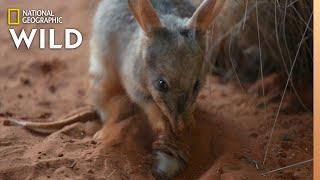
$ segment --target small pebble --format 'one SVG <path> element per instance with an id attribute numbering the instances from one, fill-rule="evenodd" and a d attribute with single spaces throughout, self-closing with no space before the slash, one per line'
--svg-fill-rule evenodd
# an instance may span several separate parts
<path id="1" fill-rule="evenodd" d="M 76 166 L 76 161 L 73 161 L 71 165 L 68 167 L 73 168 Z"/>

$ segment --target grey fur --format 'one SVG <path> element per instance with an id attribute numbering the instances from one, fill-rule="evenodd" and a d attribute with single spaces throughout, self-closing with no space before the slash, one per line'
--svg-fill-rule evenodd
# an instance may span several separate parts
<path id="1" fill-rule="evenodd" d="M 152 0 L 153 8 L 147 1 L 133 0 L 103 0 L 99 6 L 94 21 L 91 43 L 90 71 L 93 102 L 103 120 L 108 119 L 108 108 L 105 101 L 110 100 L 111 95 L 108 88 L 121 86 L 132 101 L 140 106 L 146 113 L 152 127 L 157 131 L 168 136 L 173 136 L 169 131 L 177 129 L 178 124 L 185 122 L 186 124 L 193 119 L 192 113 L 194 108 L 194 104 L 200 88 L 204 83 L 205 75 L 207 71 L 207 67 L 205 63 L 205 32 L 199 32 L 194 29 L 190 29 L 189 18 L 192 16 L 195 9 L 189 0 Z M 161 169 L 167 171 L 165 175 L 172 176 L 182 169 L 180 159 L 175 157 L 168 158 L 158 157 L 161 161 L 154 166 L 160 166 L 165 165 L 166 167 Z M 159 89 L 159 82 L 166 82 L 165 92 Z M 173 163 L 177 164 L 181 166 L 169 171 L 167 167 Z M 136 2 L 140 2 L 142 6 L 137 6 Z M 153 16 L 148 16 L 145 12 L 149 12 Z M 181 151 L 177 149 L 174 151 Z"/>
<path id="2" fill-rule="evenodd" d="M 192 37 L 186 38 L 180 34 L 180 30 L 184 29 L 188 18 L 185 17 L 191 17 L 195 9 L 191 2 L 187 0 L 182 1 L 174 0 L 153 0 L 152 2 L 163 25 L 167 28 L 167 32 L 158 32 L 164 34 L 154 38 L 152 46 L 147 49 L 140 49 L 142 46 L 143 33 L 129 10 L 127 0 L 103 0 L 99 6 L 94 20 L 93 35 L 91 41 L 91 68 L 90 72 L 96 76 L 91 81 L 96 83 L 99 76 L 100 79 L 106 78 L 108 69 L 105 69 L 104 64 L 109 63 L 117 66 L 116 69 L 120 71 L 122 81 L 127 83 L 122 83 L 128 94 L 134 102 L 139 102 L 147 98 L 140 98 L 142 96 L 135 96 L 139 92 L 132 91 L 133 87 L 141 86 L 146 75 L 146 67 L 142 65 L 141 59 L 145 56 L 156 54 L 157 58 L 157 64 L 177 77 L 183 77 L 189 81 L 195 82 L 195 77 L 187 77 L 187 72 L 192 76 L 199 77 L 199 73 L 192 73 L 194 65 L 198 64 L 198 66 L 202 64 L 201 60 L 197 60 L 192 57 L 199 55 L 200 50 L 197 43 Z M 186 88 L 190 92 L 191 87 L 183 87 L 183 84 L 189 84 L 183 80 L 176 79 L 175 86 Z M 101 71 L 97 71 L 92 67 L 93 61 L 99 61 Z M 177 102 L 172 103 L 168 102 L 171 112 L 176 111 Z M 165 101 L 175 100 L 173 95 L 168 97 Z M 151 96 L 145 92 L 143 97 Z M 149 71 L 148 76 L 152 76 Z"/>

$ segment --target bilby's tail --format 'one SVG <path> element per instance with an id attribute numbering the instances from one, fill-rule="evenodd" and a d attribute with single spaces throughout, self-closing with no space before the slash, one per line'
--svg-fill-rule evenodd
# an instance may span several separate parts
<path id="1" fill-rule="evenodd" d="M 57 121 L 51 122 L 30 122 L 11 118 L 4 120 L 4 125 L 9 126 L 16 126 L 23 127 L 30 130 L 35 132 L 49 134 L 54 132 L 64 127 L 64 126 L 72 124 L 78 122 L 82 122 L 91 120 L 95 119 L 99 119 L 99 118 L 95 110 L 92 106 L 88 106 L 90 107 L 85 107 L 72 112 L 66 116 Z"/>

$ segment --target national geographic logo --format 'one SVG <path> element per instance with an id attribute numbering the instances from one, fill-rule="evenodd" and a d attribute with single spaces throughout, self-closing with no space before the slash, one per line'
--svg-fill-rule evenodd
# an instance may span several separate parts
<path id="1" fill-rule="evenodd" d="M 8 25 L 19 25 L 20 23 L 20 9 L 16 8 L 9 8 L 7 11 L 7 19 Z"/>
<path id="2" fill-rule="evenodd" d="M 83 38 L 81 32 L 74 28 L 70 28 L 64 29 L 64 37 L 62 42 L 56 42 L 56 32 L 55 28 L 52 28 L 51 24 L 62 24 L 62 17 L 54 14 L 53 10 L 47 9 L 29 9 L 11 8 L 7 8 L 7 23 L 9 27 L 9 32 L 16 47 L 18 50 L 21 46 L 21 44 L 25 44 L 28 50 L 34 42 L 34 37 L 38 35 L 39 39 L 39 48 L 42 49 L 48 48 L 51 49 L 75 49 L 79 47 L 82 43 Z M 37 24 L 50 25 L 50 28 L 33 28 L 30 30 L 25 30 L 25 25 L 29 24 Z M 23 25 L 18 28 L 12 26 Z"/>
<path id="3" fill-rule="evenodd" d="M 9 26 L 16 26 L 21 24 L 19 23 L 26 24 L 62 24 L 62 17 L 60 16 L 56 16 L 53 11 L 53 10 L 48 9 L 42 10 L 44 9 L 28 9 L 12 8 L 8 8 L 7 13 L 7 17 L 8 17 L 7 21 Z"/>

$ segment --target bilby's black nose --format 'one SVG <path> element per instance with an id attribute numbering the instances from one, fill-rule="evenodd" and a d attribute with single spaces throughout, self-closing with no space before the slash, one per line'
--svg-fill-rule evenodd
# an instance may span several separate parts
<path id="1" fill-rule="evenodd" d="M 188 100 L 188 96 L 187 95 L 183 95 L 179 97 L 177 103 L 177 112 L 179 115 L 185 111 L 186 105 Z"/>

